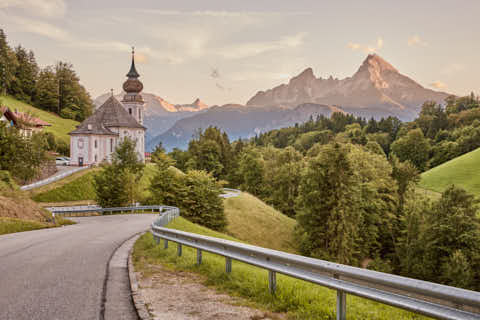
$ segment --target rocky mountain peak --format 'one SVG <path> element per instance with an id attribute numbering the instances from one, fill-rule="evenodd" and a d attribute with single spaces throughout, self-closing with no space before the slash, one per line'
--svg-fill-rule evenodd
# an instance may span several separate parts
<path id="1" fill-rule="evenodd" d="M 362 64 L 360 68 L 359 67 L 359 71 L 366 69 L 379 73 L 381 73 L 385 71 L 390 71 L 397 72 L 399 71 L 395 68 L 389 63 L 378 55 L 376 54 L 369 54 Z"/>
<path id="2" fill-rule="evenodd" d="M 316 78 L 311 67 L 310 67 L 308 68 L 307 68 L 298 75 L 290 80 L 292 81 L 290 82 L 299 82 L 303 83 L 310 82 L 314 80 L 316 80 Z"/>
<path id="3" fill-rule="evenodd" d="M 247 106 L 282 106 L 292 108 L 305 103 L 319 103 L 329 105 L 338 105 L 349 108 L 369 110 L 369 114 L 392 114 L 405 119 L 412 119 L 425 101 L 435 101 L 441 103 L 447 97 L 447 93 L 434 91 L 425 88 L 410 78 L 402 74 L 389 63 L 377 54 L 369 54 L 353 76 L 338 80 L 331 77 L 327 79 L 316 78 L 311 68 L 307 68 L 297 76 L 291 79 L 288 84 L 283 84 L 268 90 L 260 91 L 247 102 Z"/>
<path id="4" fill-rule="evenodd" d="M 208 105 L 203 102 L 198 98 L 192 103 L 192 106 L 195 106 L 199 108 L 200 109 L 204 109 L 208 107 Z"/>

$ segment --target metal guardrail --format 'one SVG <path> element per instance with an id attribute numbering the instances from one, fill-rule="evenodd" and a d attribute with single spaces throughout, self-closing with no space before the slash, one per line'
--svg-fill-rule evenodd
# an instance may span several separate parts
<path id="1" fill-rule="evenodd" d="M 62 179 L 75 173 L 90 168 L 87 166 L 83 167 L 81 167 L 73 169 L 69 171 L 56 175 L 54 175 L 46 179 L 38 181 L 34 183 L 20 187 L 21 190 L 30 190 L 41 186 L 46 185 L 55 181 Z"/>
<path id="2" fill-rule="evenodd" d="M 224 192 L 224 193 L 220 195 L 220 197 L 225 198 L 237 197 L 238 196 L 241 194 L 241 191 L 236 189 L 227 188 L 223 188 Z"/>
<path id="3" fill-rule="evenodd" d="M 231 241 L 165 228 L 163 227 L 180 213 L 176 211 L 170 214 L 168 218 L 161 217 L 151 225 L 151 231 L 157 243 L 164 238 L 164 248 L 168 248 L 168 241 L 177 243 L 177 255 L 182 256 L 182 244 L 197 249 L 197 264 L 202 264 L 202 250 L 226 257 L 226 273 L 232 272 L 232 259 L 263 268 L 268 270 L 269 291 L 274 295 L 276 288 L 276 272 L 295 278 L 307 281 L 336 290 L 337 290 L 337 319 L 346 320 L 346 298 L 349 294 L 372 300 L 420 314 L 440 319 L 463 319 L 467 320 L 480 319 L 480 314 L 462 310 L 462 306 L 480 311 L 480 293 L 472 291 L 438 284 L 379 272 L 339 264 Z"/>

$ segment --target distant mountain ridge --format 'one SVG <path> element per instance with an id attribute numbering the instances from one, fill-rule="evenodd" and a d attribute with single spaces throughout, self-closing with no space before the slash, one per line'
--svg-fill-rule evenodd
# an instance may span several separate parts
<path id="1" fill-rule="evenodd" d="M 328 117 L 335 112 L 345 112 L 338 107 L 316 104 L 304 104 L 292 109 L 280 107 L 251 107 L 235 104 L 229 104 L 222 106 L 215 106 L 202 113 L 198 113 L 190 117 L 178 120 L 175 125 L 164 133 L 150 140 L 147 144 L 147 150 L 152 150 L 160 141 L 168 151 L 175 147 L 182 148 L 186 148 L 188 143 L 195 134 L 196 130 L 201 129 L 205 129 L 209 126 L 217 126 L 222 130 L 227 132 L 231 140 L 253 137 L 257 134 L 307 121 L 312 116 L 323 115 Z"/>
<path id="2" fill-rule="evenodd" d="M 259 91 L 247 102 L 247 106 L 280 106 L 292 108 L 304 103 L 315 103 L 331 105 L 337 105 L 354 113 L 356 109 L 364 114 L 370 113 L 370 116 L 376 116 L 376 111 L 382 115 L 394 115 L 404 120 L 412 120 L 418 113 L 422 104 L 426 101 L 430 100 L 442 103 L 449 94 L 428 89 L 401 73 L 389 63 L 376 54 L 372 54 L 367 57 L 354 75 L 341 80 L 331 77 L 327 79 L 316 78 L 311 68 L 307 68 L 297 76 L 291 79 L 288 84 L 283 84 L 265 91 Z"/>
<path id="3" fill-rule="evenodd" d="M 145 103 L 144 125 L 147 127 L 146 136 L 146 142 L 164 132 L 174 125 L 175 122 L 180 119 L 191 116 L 198 112 L 202 112 L 210 107 L 198 98 L 191 104 L 172 104 L 161 97 L 150 93 L 141 93 Z M 111 94 L 104 94 L 94 99 L 94 104 L 96 108 L 102 105 L 108 98 Z M 122 100 L 124 94 L 123 93 L 115 95 L 118 100 Z"/>

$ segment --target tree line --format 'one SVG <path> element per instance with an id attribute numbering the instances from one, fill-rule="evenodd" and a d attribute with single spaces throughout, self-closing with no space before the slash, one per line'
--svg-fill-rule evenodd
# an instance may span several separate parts
<path id="1" fill-rule="evenodd" d="M 53 66 L 47 66 L 41 69 L 37 64 L 34 52 L 26 49 L 20 45 L 12 49 L 8 44 L 7 37 L 4 30 L 0 29 L 0 95 L 10 95 L 20 100 L 33 105 L 41 109 L 55 113 L 64 118 L 73 119 L 78 121 L 82 121 L 92 113 L 93 107 L 92 99 L 84 87 L 80 84 L 80 80 L 74 69 L 72 64 L 60 61 Z"/>
<path id="2" fill-rule="evenodd" d="M 477 208 L 478 201 L 463 189 L 453 186 L 444 192 L 439 200 L 433 201 L 415 192 L 420 172 L 426 169 L 433 158 L 427 145 L 432 143 L 428 134 L 424 134 L 425 112 L 431 104 L 425 104 L 419 117 L 412 123 L 403 123 L 392 117 L 378 121 L 356 118 L 350 115 L 334 114 L 330 119 L 323 117 L 292 127 L 271 131 L 248 140 L 230 142 L 227 135 L 214 126 L 198 132 L 185 151 L 174 149 L 169 155 L 181 171 L 205 170 L 221 183 L 252 193 L 285 214 L 296 219 L 297 223 L 295 234 L 301 254 L 328 260 L 476 290 L 480 289 L 480 224 Z M 462 128 L 453 121 L 453 126 L 442 130 L 454 132 Z M 447 120 L 459 116 L 463 111 L 449 113 Z M 423 152 L 429 156 L 417 158 Z M 430 125 L 435 127 L 433 118 Z"/>

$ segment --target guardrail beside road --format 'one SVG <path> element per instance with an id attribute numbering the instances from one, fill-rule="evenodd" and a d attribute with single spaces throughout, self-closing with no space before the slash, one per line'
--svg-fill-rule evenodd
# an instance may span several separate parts
<path id="1" fill-rule="evenodd" d="M 273 295 L 276 289 L 276 272 L 292 277 L 337 290 L 337 319 L 346 320 L 346 304 L 347 294 L 353 295 L 372 300 L 420 314 L 440 319 L 463 319 L 467 320 L 480 319 L 480 309 L 480 293 L 473 291 L 428 282 L 325 261 L 226 240 L 165 228 L 164 226 L 178 215 L 178 211 L 171 213 L 168 218 L 160 218 L 152 224 L 151 231 L 157 243 L 164 239 L 164 248 L 168 248 L 168 241 L 177 242 L 177 255 L 182 256 L 182 244 L 197 249 L 197 264 L 202 264 L 202 250 L 226 257 L 226 273 L 232 272 L 232 260 L 236 260 L 268 270 L 269 289 Z"/>
<path id="2" fill-rule="evenodd" d="M 46 185 L 55 181 L 62 179 L 75 173 L 90 168 L 87 166 L 83 167 L 79 167 L 65 172 L 57 175 L 54 175 L 46 179 L 41 180 L 31 184 L 23 186 L 20 187 L 21 190 L 30 190 L 41 186 Z"/>
<path id="3" fill-rule="evenodd" d="M 155 206 L 140 206 L 109 208 L 102 208 L 98 206 L 57 207 L 47 208 L 54 214 L 61 214 L 99 212 L 103 213 L 118 212 L 132 212 L 159 211 L 159 218 L 151 225 L 151 232 L 159 245 L 160 239 L 164 239 L 164 248 L 168 248 L 169 241 L 177 243 L 177 254 L 181 257 L 183 244 L 197 249 L 197 264 L 202 264 L 202 252 L 204 251 L 224 256 L 226 263 L 225 272 L 232 272 L 232 260 L 236 260 L 268 270 L 268 280 L 270 293 L 274 294 L 276 290 L 276 273 L 311 282 L 337 291 L 337 319 L 345 320 L 347 311 L 346 306 L 347 293 L 353 295 L 372 300 L 420 314 L 440 319 L 480 320 L 480 292 L 472 291 L 414 279 L 339 264 L 231 241 L 165 228 L 168 223 L 180 215 L 179 209 L 175 207 L 157 205 Z"/>

